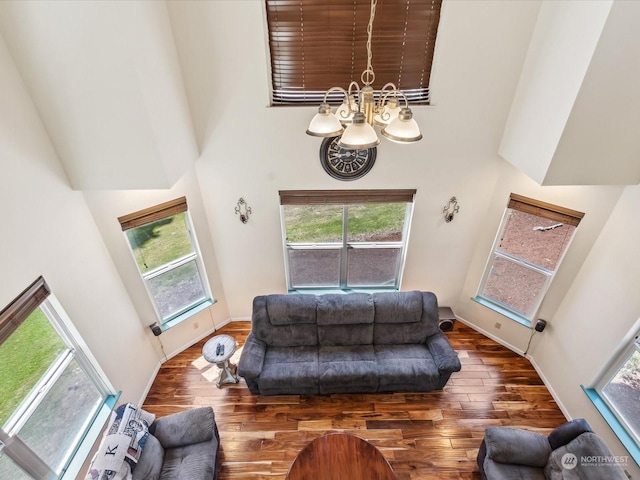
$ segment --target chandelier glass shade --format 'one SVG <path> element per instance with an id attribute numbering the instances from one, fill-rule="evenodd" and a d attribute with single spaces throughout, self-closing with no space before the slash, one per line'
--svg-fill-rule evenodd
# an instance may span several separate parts
<path id="1" fill-rule="evenodd" d="M 338 142 L 341 147 L 355 150 L 368 149 L 379 144 L 380 140 L 373 126 L 382 127 L 381 134 L 390 140 L 399 143 L 412 143 L 420 140 L 422 135 L 409 107 L 407 96 L 392 83 L 388 83 L 378 92 L 372 86 L 375 76 L 372 66 L 371 38 L 377 0 L 372 0 L 370 17 L 367 29 L 367 67 L 360 77 L 364 85 L 361 89 L 357 82 L 352 82 L 346 90 L 340 87 L 332 87 L 325 93 L 324 98 L 306 133 L 313 136 L 328 137 L 342 136 Z M 328 97 L 333 92 L 341 92 L 344 96 L 344 100 L 334 113 L 328 103 Z"/>

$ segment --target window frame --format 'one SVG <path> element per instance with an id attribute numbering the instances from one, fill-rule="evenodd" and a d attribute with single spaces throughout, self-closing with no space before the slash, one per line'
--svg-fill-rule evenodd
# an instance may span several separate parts
<path id="1" fill-rule="evenodd" d="M 640 320 L 638 320 L 630 331 L 624 338 L 605 366 L 592 383 L 590 387 L 580 386 L 625 448 L 638 465 L 640 465 L 640 440 L 628 426 L 626 422 L 609 400 L 603 390 L 631 357 L 636 348 L 635 343 L 640 342 Z"/>
<path id="2" fill-rule="evenodd" d="M 594 384 L 593 388 L 614 415 L 619 423 L 625 430 L 630 437 L 638 444 L 640 443 L 640 432 L 634 433 L 622 416 L 615 405 L 609 400 L 608 396 L 604 393 L 604 389 L 615 377 L 636 351 L 640 353 L 640 332 L 638 332 L 624 343 L 619 352 L 613 356 L 609 367 L 604 370 Z"/>
<path id="3" fill-rule="evenodd" d="M 527 327 L 531 327 L 533 320 L 536 316 L 552 282 L 560 267 L 575 237 L 578 225 L 584 216 L 584 213 L 519 195 L 511 193 L 503 214 L 502 219 L 489 254 L 474 300 L 483 305 Z M 531 262 L 505 251 L 499 248 L 509 222 L 508 222 L 511 211 L 519 211 L 570 225 L 576 228 L 560 255 L 553 270 Z M 545 277 L 544 283 L 539 290 L 530 313 L 524 312 L 495 298 L 484 295 L 485 286 L 489 279 L 497 258 L 501 258 L 518 266 L 535 272 Z"/>
<path id="4" fill-rule="evenodd" d="M 189 212 L 186 197 L 182 197 L 123 216 L 118 218 L 127 245 L 150 300 L 155 314 L 162 329 L 166 330 L 186 319 L 192 315 L 211 305 L 215 302 L 210 287 L 204 263 L 197 239 L 192 219 Z M 147 272 L 141 271 L 127 235 L 127 231 L 164 219 L 172 217 L 179 214 L 184 214 L 185 227 L 192 248 L 192 252 L 174 259 Z M 203 292 L 204 298 L 195 301 L 166 317 L 163 316 L 156 297 L 150 284 L 152 280 L 177 269 L 192 262 L 195 265 Z"/>
<path id="5" fill-rule="evenodd" d="M 95 439 L 93 432 L 97 435 L 96 426 L 100 427 L 119 396 L 78 332 L 60 303 L 51 292 L 44 278 L 40 276 L 8 305 L 0 313 L 0 344 L 7 340 L 32 313 L 40 309 L 66 348 L 52 362 L 48 368 L 10 416 L 0 428 L 0 441 L 2 452 L 27 475 L 37 479 L 65 478 L 69 475 L 75 475 L 77 468 L 85 461 L 76 457 L 88 452 Z M 85 420 L 83 427 L 79 429 L 75 440 L 69 446 L 59 475 L 41 457 L 19 438 L 19 433 L 59 380 L 69 364 L 75 360 L 100 395 L 101 402 Z"/>
<path id="6" fill-rule="evenodd" d="M 326 190 L 316 191 L 280 191 L 281 209 L 281 226 L 287 286 L 288 291 L 305 291 L 314 290 L 318 291 L 391 290 L 399 290 L 405 263 L 416 190 L 359 190 L 337 191 Z M 367 241 L 363 242 L 349 241 L 348 234 L 349 215 L 348 211 L 349 205 L 359 205 L 369 203 L 405 203 L 405 218 L 402 233 L 402 241 L 386 242 L 377 242 Z M 342 233 L 340 242 L 304 242 L 292 243 L 287 241 L 287 235 L 285 217 L 285 205 L 314 205 L 334 205 L 342 207 Z M 361 249 L 390 249 L 400 249 L 400 255 L 395 267 L 393 285 L 349 285 L 348 280 L 348 271 L 349 251 Z M 296 250 L 316 250 L 319 249 L 332 249 L 340 250 L 339 259 L 339 276 L 337 285 L 328 286 L 308 285 L 293 285 L 292 281 L 290 252 Z"/>

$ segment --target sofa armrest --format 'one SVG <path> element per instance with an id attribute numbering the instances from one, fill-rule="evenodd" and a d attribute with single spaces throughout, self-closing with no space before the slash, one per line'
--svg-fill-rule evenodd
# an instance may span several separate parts
<path id="1" fill-rule="evenodd" d="M 460 371 L 461 365 L 459 358 L 451 346 L 447 338 L 443 333 L 440 332 L 427 338 L 425 343 L 440 373 L 447 372 L 453 372 Z"/>
<path id="2" fill-rule="evenodd" d="M 185 446 L 211 440 L 213 438 L 215 429 L 215 417 L 212 407 L 202 407 L 184 411 L 157 419 L 153 425 L 153 434 L 165 449 Z"/>
<path id="3" fill-rule="evenodd" d="M 259 376 L 262 370 L 266 352 L 266 344 L 262 341 L 258 339 L 251 332 L 247 338 L 239 361 L 237 374 L 245 378 L 255 378 Z"/>
<path id="4" fill-rule="evenodd" d="M 486 457 L 496 462 L 506 464 L 515 464 L 543 468 L 546 464 L 551 453 L 551 448 L 546 436 L 535 432 L 516 428 L 502 427 L 488 427 L 485 431 L 485 436 L 484 440 L 486 451 Z"/>

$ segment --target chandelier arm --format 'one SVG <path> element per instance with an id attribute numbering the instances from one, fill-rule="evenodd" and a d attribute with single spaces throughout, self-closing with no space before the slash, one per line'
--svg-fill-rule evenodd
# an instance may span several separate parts
<path id="1" fill-rule="evenodd" d="M 323 103 L 328 103 L 328 97 L 331 92 L 337 91 L 342 92 L 345 96 L 345 100 L 348 105 L 349 97 L 349 93 L 344 89 L 340 87 L 332 87 L 328 90 L 327 90 L 325 94 L 323 99 Z"/>
<path id="2" fill-rule="evenodd" d="M 384 106 L 389 96 L 392 95 L 395 97 L 398 97 L 398 95 L 405 95 L 402 91 L 397 89 L 395 85 L 392 83 L 388 83 L 382 88 L 381 93 L 382 94 L 380 97 L 379 102 L 381 106 Z M 385 92 L 386 89 L 387 91 L 387 87 L 391 87 L 392 89 Z"/>
<path id="3" fill-rule="evenodd" d="M 354 86 L 358 95 L 360 92 L 360 88 L 358 83 L 354 81 L 353 81 L 349 84 L 348 91 L 349 95 L 353 94 L 352 93 L 352 88 L 354 88 Z"/>
<path id="4" fill-rule="evenodd" d="M 389 82 L 382 87 L 381 92 L 383 92 L 388 89 L 388 87 L 392 89 L 393 90 L 389 93 L 393 93 L 393 91 L 398 91 L 398 89 L 394 83 L 390 82 Z"/>
<path id="5" fill-rule="evenodd" d="M 409 108 L 408 98 L 406 94 L 401 90 L 396 90 L 397 95 L 402 97 L 404 99 L 405 107 L 405 108 Z"/>
<path id="6" fill-rule="evenodd" d="M 381 117 L 385 120 L 388 120 L 390 116 L 385 110 L 387 98 L 391 95 L 396 98 L 400 95 L 404 95 L 404 93 L 396 87 L 394 83 L 388 82 L 381 90 L 381 94 L 376 105 L 376 110 Z M 405 104 L 408 105 L 406 102 L 406 95 L 405 98 Z"/>

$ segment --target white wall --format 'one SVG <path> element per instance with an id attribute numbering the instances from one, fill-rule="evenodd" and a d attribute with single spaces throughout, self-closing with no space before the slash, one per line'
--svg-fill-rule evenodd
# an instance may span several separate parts
<path id="1" fill-rule="evenodd" d="M 571 242 L 571 244 L 540 308 L 536 318 L 551 319 L 582 265 L 600 232 L 614 208 L 624 187 L 618 186 L 582 186 L 542 187 L 507 162 L 503 162 L 490 204 L 483 213 L 483 229 L 478 232 L 475 238 L 475 248 L 473 256 L 469 264 L 462 292 L 455 304 L 454 312 L 480 330 L 516 351 L 525 352 L 531 330 L 471 300 L 476 295 L 486 264 L 511 192 L 586 213 Z M 496 322 L 501 324 L 501 328 L 496 328 Z"/>
<path id="2" fill-rule="evenodd" d="M 159 356 L 163 358 L 164 353 L 171 357 L 210 333 L 227 321 L 229 317 L 215 253 L 213 249 L 199 186 L 193 169 L 170 189 L 156 190 L 96 191 L 84 191 L 84 197 L 119 273 L 138 315 L 137 324 L 144 327 Z M 164 332 L 160 337 L 154 338 L 147 327 L 157 320 L 152 304 L 117 218 L 121 216 L 177 198 L 185 195 L 197 239 L 200 247 L 210 288 L 216 303 L 185 321 Z"/>
<path id="3" fill-rule="evenodd" d="M 194 163 L 198 154 L 165 2 L 92 2 L 0 1 L 0 30 L 33 100 L 74 189 L 109 189 L 166 188 L 175 183 Z"/>
<path id="4" fill-rule="evenodd" d="M 580 89 L 611 7 L 612 0 L 593 2 L 584 1 L 562 2 L 543 2 L 534 32 L 500 147 L 500 154 L 511 163 L 529 175 L 540 184 L 544 183 L 545 177 Z"/>
<path id="5" fill-rule="evenodd" d="M 416 145 L 402 146 L 383 140 L 373 170 L 362 179 L 346 183 L 332 179 L 323 170 L 318 159 L 320 140 L 304 133 L 316 107 L 269 108 L 268 74 L 262 2 L 171 2 L 169 11 L 202 155 L 196 167 L 231 317 L 248 317 L 254 295 L 286 291 L 280 224 L 278 189 L 417 188 L 417 197 L 402 289 L 435 290 L 443 304 L 454 302 L 458 297 L 475 245 L 473 240 L 481 226 L 497 177 L 497 169 L 501 162 L 496 153 L 499 140 L 537 14 L 540 2 L 446 2 L 443 8 L 433 75 L 434 107 L 414 107 L 414 115 L 423 129 L 424 139 Z M 453 194 L 460 200 L 460 213 L 452 223 L 446 225 L 440 213 L 444 205 Z M 254 212 L 245 226 L 233 211 L 239 197 L 244 197 Z"/>
<path id="6" fill-rule="evenodd" d="M 640 208 L 640 186 L 631 186 L 626 188 L 569 290 L 531 353 L 537 366 L 544 374 L 545 380 L 561 400 L 565 410 L 573 417 L 585 417 L 618 456 L 627 454 L 580 388 L 581 383 L 590 388 L 600 371 L 604 368 L 627 334 L 631 332 L 640 315 L 640 296 L 637 291 L 640 280 L 640 251 L 636 242 L 640 235 L 640 224 L 637 220 L 637 213 Z M 640 470 L 635 464 L 630 466 L 635 478 L 640 478 Z"/>
<path id="7" fill-rule="evenodd" d="M 137 402 L 143 396 L 160 357 L 155 353 L 108 252 L 81 193 L 72 190 L 40 119 L 9 55 L 5 44 L 0 36 L 0 160 L 0 203 L 2 211 L 0 226 L 0 305 L 6 305 L 40 275 L 44 277 L 115 388 L 123 391 L 122 400 Z"/>

